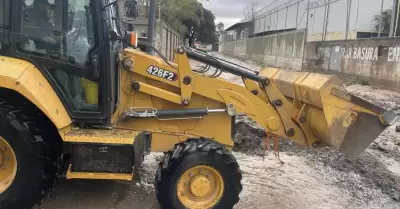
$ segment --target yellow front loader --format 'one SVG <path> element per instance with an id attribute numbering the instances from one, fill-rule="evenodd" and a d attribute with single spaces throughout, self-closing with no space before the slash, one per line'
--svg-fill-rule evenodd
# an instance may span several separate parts
<path id="1" fill-rule="evenodd" d="M 155 178 L 157 199 L 163 208 L 214 208 L 223 209 L 232 208 L 239 200 L 242 176 L 238 164 L 230 151 L 234 145 L 233 137 L 235 118 L 238 114 L 246 114 L 264 128 L 270 136 L 275 135 L 291 140 L 302 146 L 315 148 L 330 146 L 352 157 L 359 155 L 376 137 L 397 119 L 396 115 L 346 92 L 340 80 L 335 76 L 303 72 L 293 72 L 270 68 L 255 73 L 190 48 L 176 48 L 174 63 L 161 56 L 152 56 L 138 49 L 138 42 L 134 33 L 122 34 L 117 2 L 102 0 L 82 1 L 54 0 L 51 4 L 45 0 L 24 1 L 20 0 L 0 0 L 2 17 L 0 23 L 0 208 L 15 209 L 32 207 L 57 176 L 64 176 L 68 179 L 87 179 L 132 180 L 139 179 L 139 170 L 146 154 L 150 152 L 165 152 Z M 224 80 L 211 75 L 192 70 L 188 57 L 227 72 L 242 77 L 245 87 Z M 38 12 L 51 10 L 51 15 L 38 24 Z M 141 43 L 148 47 L 153 47 L 147 43 Z"/>

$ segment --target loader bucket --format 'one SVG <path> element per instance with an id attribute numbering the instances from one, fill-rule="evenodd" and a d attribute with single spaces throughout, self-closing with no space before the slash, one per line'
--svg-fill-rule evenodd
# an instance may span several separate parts
<path id="1" fill-rule="evenodd" d="M 397 115 L 392 111 L 387 111 L 361 98 L 347 92 L 342 82 L 337 76 L 305 72 L 298 72 L 281 70 L 274 68 L 269 68 L 260 71 L 259 75 L 270 79 L 288 100 L 292 102 L 299 111 L 303 109 L 306 120 L 311 130 L 313 136 L 318 139 L 321 145 L 327 145 L 336 149 L 352 158 L 356 157 L 360 154 L 389 126 L 397 120 Z"/>

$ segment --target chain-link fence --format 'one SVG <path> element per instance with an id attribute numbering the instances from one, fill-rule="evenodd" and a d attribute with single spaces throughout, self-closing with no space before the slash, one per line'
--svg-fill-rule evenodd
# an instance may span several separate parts
<path id="1" fill-rule="evenodd" d="M 307 33 L 307 41 L 341 40 L 350 39 L 393 36 L 400 35 L 400 30 L 397 26 L 399 23 L 399 13 L 395 11 L 400 10 L 399 0 L 275 0 L 267 6 L 257 11 L 252 20 L 243 21 L 243 24 L 224 35 L 226 37 L 221 37 L 222 42 L 242 39 L 250 37 L 267 35 L 276 33 L 302 29 L 306 29 Z"/>

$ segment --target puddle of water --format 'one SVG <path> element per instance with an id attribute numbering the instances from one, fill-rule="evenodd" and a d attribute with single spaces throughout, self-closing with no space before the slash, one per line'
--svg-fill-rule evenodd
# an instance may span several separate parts
<path id="1" fill-rule="evenodd" d="M 400 176 L 400 162 L 396 161 L 392 159 L 389 159 L 392 161 L 390 166 L 387 168 L 397 175 Z"/>
<path id="2" fill-rule="evenodd" d="M 241 200 L 236 208 L 243 208 L 266 209 L 272 208 L 289 209 L 306 209 L 333 208 L 337 209 L 346 208 L 349 201 L 348 197 L 343 190 L 328 184 L 324 181 L 324 177 L 316 172 L 306 164 L 305 158 L 297 156 L 288 156 L 281 152 L 281 159 L 286 163 L 282 164 L 271 154 L 263 160 L 259 157 L 248 156 L 240 153 L 234 153 L 238 160 L 244 176 L 243 181 L 244 188 L 241 194 Z"/>

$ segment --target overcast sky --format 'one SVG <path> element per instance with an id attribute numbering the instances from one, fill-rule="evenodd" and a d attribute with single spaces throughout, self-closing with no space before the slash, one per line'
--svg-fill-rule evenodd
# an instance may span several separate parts
<path id="1" fill-rule="evenodd" d="M 246 6 L 253 2 L 257 2 L 259 10 L 260 9 L 264 8 L 263 11 L 268 11 L 278 6 L 290 1 L 291 0 L 207 0 L 197 0 L 201 1 L 204 7 L 212 11 L 216 17 L 215 23 L 224 22 L 225 29 L 238 22 L 244 18 L 243 12 Z M 373 16 L 380 13 L 382 0 L 353 0 L 351 6 L 350 29 L 366 30 L 370 30 L 374 29 Z M 338 0 L 331 4 L 330 8 L 328 26 L 328 32 L 339 31 L 344 31 L 346 27 L 345 24 L 346 18 L 345 12 L 347 4 L 347 0 Z M 310 28 L 312 28 L 310 32 L 315 33 L 321 33 L 323 26 L 325 7 L 320 7 L 315 10 L 311 10 L 310 13 L 313 13 L 313 19 L 310 19 Z M 391 8 L 393 0 L 383 0 L 383 10 Z M 289 17 L 295 15 L 291 20 L 296 20 L 296 5 L 292 5 L 293 9 L 295 9 L 288 13 Z M 305 0 L 301 3 L 300 16 L 304 13 L 307 1 Z M 306 18 L 301 18 L 302 22 L 299 27 L 301 26 L 305 27 Z M 289 24 L 296 28 L 296 22 L 294 22 Z M 284 27 L 286 23 L 282 22 L 280 26 Z M 285 12 L 281 13 L 285 16 Z"/>
<path id="2" fill-rule="evenodd" d="M 214 14 L 216 17 L 216 21 L 215 19 L 216 24 L 220 22 L 223 22 L 225 27 L 226 28 L 238 22 L 242 19 L 243 19 L 243 11 L 246 6 L 247 5 L 253 1 L 247 0 L 211 0 L 207 1 L 203 0 L 202 3 L 205 8 L 211 10 Z M 254 0 L 259 3 L 260 7 L 264 6 L 268 4 L 274 0 Z"/>

